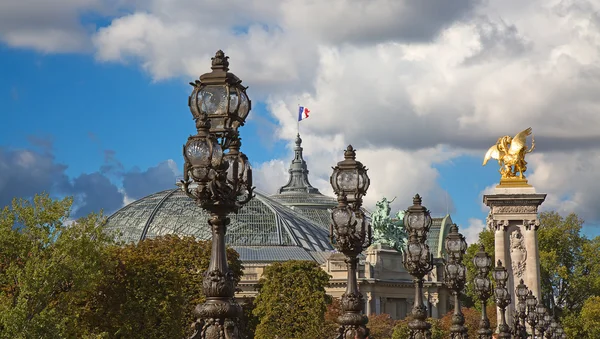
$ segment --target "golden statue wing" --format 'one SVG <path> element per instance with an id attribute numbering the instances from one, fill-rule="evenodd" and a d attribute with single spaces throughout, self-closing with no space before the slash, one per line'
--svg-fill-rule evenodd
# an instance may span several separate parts
<path id="1" fill-rule="evenodd" d="M 482 166 L 483 165 L 484 167 L 491 158 L 498 160 L 500 159 L 500 151 L 498 150 L 497 145 L 493 145 L 493 146 L 489 148 L 485 155 Z"/>
<path id="2" fill-rule="evenodd" d="M 520 132 L 512 139 L 510 149 L 509 147 L 508 153 L 511 154 L 518 154 L 522 149 L 526 148 L 526 142 L 527 136 L 531 135 L 532 133 L 532 128 L 530 127 Z"/>

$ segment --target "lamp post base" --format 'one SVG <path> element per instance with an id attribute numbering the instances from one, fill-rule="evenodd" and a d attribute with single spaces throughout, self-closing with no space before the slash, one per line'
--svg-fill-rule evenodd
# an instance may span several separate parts
<path id="1" fill-rule="evenodd" d="M 193 312 L 198 316 L 198 320 L 192 325 L 194 332 L 189 339 L 241 339 L 238 325 L 239 317 L 242 312 L 241 308 L 234 300 L 220 299 L 207 300 L 204 304 L 199 304 Z"/>
<path id="2" fill-rule="evenodd" d="M 361 319 L 357 319 L 361 324 L 351 324 L 341 325 L 338 329 L 339 334 L 337 335 L 335 339 L 368 339 L 370 332 L 366 325 L 367 321 L 367 317 L 363 315 L 357 314 L 357 316 L 361 316 Z"/>

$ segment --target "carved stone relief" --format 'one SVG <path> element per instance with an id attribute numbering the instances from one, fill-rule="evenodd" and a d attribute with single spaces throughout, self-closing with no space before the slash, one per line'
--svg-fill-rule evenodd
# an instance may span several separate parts
<path id="1" fill-rule="evenodd" d="M 516 229 L 510 236 L 510 253 L 512 265 L 513 274 L 518 278 L 522 278 L 525 271 L 527 252 L 525 246 L 524 239 L 520 229 Z"/>
<path id="2" fill-rule="evenodd" d="M 490 212 L 486 218 L 486 224 L 489 230 L 493 231 L 495 229 L 493 217 L 492 213 Z"/>
<path id="3" fill-rule="evenodd" d="M 437 292 L 434 292 L 429 294 L 428 299 L 429 303 L 431 303 L 431 305 L 435 307 L 439 302 L 439 296 Z"/>
<path id="4" fill-rule="evenodd" d="M 513 214 L 518 214 L 537 213 L 537 206 L 533 205 L 508 205 L 504 206 L 492 206 L 492 213 Z"/>

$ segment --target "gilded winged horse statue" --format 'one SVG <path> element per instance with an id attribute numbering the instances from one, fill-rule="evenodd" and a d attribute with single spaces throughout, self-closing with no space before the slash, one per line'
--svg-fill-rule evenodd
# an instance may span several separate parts
<path id="1" fill-rule="evenodd" d="M 533 151 L 535 147 L 535 142 L 532 133 L 532 128 L 530 127 L 520 132 L 513 137 L 507 136 L 500 137 L 495 145 L 489 148 L 484 158 L 483 165 L 485 166 L 490 159 L 496 159 L 500 167 L 501 179 L 516 179 L 517 177 L 522 180 L 525 180 L 524 172 L 527 170 L 527 163 L 525 160 L 525 155 Z M 531 148 L 527 150 L 527 137 L 531 135 L 532 142 Z"/>

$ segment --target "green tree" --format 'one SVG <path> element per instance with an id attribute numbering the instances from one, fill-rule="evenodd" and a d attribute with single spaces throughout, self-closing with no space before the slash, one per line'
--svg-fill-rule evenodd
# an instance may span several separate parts
<path id="1" fill-rule="evenodd" d="M 115 247 L 111 249 L 112 258 L 119 263 L 108 271 L 98 291 L 90 301 L 88 311 L 85 315 L 88 333 L 106 334 L 110 337 L 139 338 L 181 338 L 188 334 L 195 317 L 192 312 L 196 305 L 204 301 L 202 290 L 203 273 L 208 267 L 210 259 L 211 241 L 199 241 L 192 237 L 182 237 L 168 235 L 152 239 L 147 239 L 138 243 Z M 227 255 L 229 264 L 237 284 L 241 277 L 243 268 L 238 253 L 228 248 Z"/>
<path id="2" fill-rule="evenodd" d="M 480 248 L 480 245 L 483 244 L 485 248 L 485 252 L 493 259 L 495 257 L 494 250 L 495 249 L 494 242 L 495 241 L 494 234 L 495 233 L 487 229 L 480 232 L 478 242 L 469 246 L 462 262 L 467 267 L 467 278 L 465 288 L 465 293 L 463 299 L 463 306 L 468 307 L 474 307 L 478 310 L 480 310 L 481 306 L 473 285 L 473 281 L 477 273 L 477 270 L 473 262 L 473 259 Z M 488 304 L 493 304 L 493 298 L 489 298 Z M 491 270 L 487 278 L 492 279 Z"/>
<path id="3" fill-rule="evenodd" d="M 540 214 L 540 227 L 538 232 L 542 294 L 553 298 L 545 298 L 544 303 L 560 314 L 565 310 L 578 312 L 588 297 L 598 293 L 598 286 L 600 282 L 600 263 L 598 258 L 600 254 L 599 240 L 590 240 L 581 234 L 583 222 L 576 214 L 570 214 L 565 218 L 554 212 L 545 212 Z"/>
<path id="4" fill-rule="evenodd" d="M 53 200 L 46 194 L 36 195 L 32 200 L 14 199 L 11 207 L 5 207 L 0 214 L 0 338 L 52 338 L 79 337 L 80 314 L 88 297 L 93 294 L 101 280 L 105 267 L 110 261 L 106 250 L 111 238 L 103 233 L 104 217 L 100 214 L 91 214 L 76 221 L 69 221 L 72 198 Z"/>
<path id="5" fill-rule="evenodd" d="M 326 311 L 324 317 L 323 329 L 322 333 L 321 338 L 334 338 L 338 333 L 339 324 L 337 322 L 338 317 L 342 314 L 341 307 L 341 301 L 339 298 L 335 298 L 328 296 L 331 301 L 327 306 Z"/>
<path id="6" fill-rule="evenodd" d="M 370 329 L 370 335 L 371 339 L 388 339 L 392 338 L 393 333 L 395 324 L 394 320 L 391 318 L 389 314 L 382 313 L 377 315 L 375 314 L 370 315 L 369 318 L 368 328 Z"/>
<path id="7" fill-rule="evenodd" d="M 409 338 L 410 331 L 407 324 L 413 319 L 409 316 L 404 319 L 397 321 L 391 338 L 394 339 L 404 339 Z M 442 328 L 440 320 L 432 318 L 428 318 L 426 321 L 431 325 L 431 332 L 432 334 L 431 339 L 443 339 L 449 337 L 449 332 L 447 332 Z"/>
<path id="8" fill-rule="evenodd" d="M 478 332 L 481 316 L 480 310 L 473 308 L 462 308 L 462 312 L 464 316 L 465 320 L 465 325 L 468 330 L 468 338 L 478 338 L 477 330 Z M 454 311 L 453 310 L 444 315 L 440 320 L 440 328 L 447 334 L 445 338 L 449 337 L 451 325 L 452 325 L 452 316 Z M 490 321 L 490 328 L 495 329 L 497 324 L 496 308 L 495 305 L 488 305 L 486 308 L 488 317 Z"/>
<path id="9" fill-rule="evenodd" d="M 324 316 L 328 299 L 324 289 L 329 283 L 330 276 L 320 268 L 317 263 L 309 261 L 290 261 L 279 263 L 274 263 L 266 267 L 262 277 L 259 281 L 254 313 L 261 321 L 256 328 L 255 339 L 270 339 L 321 338 Z"/>

